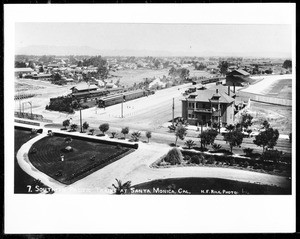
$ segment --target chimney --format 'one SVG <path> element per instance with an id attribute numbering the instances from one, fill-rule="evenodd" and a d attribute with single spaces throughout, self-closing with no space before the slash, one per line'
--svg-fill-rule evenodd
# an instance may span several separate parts
<path id="1" fill-rule="evenodd" d="M 217 95 L 219 93 L 217 88 L 216 91 Z"/>
<path id="2" fill-rule="evenodd" d="M 228 96 L 230 96 L 230 86 L 228 86 Z"/>

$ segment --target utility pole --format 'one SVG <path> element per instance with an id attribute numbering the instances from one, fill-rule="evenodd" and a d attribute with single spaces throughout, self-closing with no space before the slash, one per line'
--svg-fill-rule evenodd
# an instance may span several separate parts
<path id="1" fill-rule="evenodd" d="M 32 108 L 32 102 L 27 102 L 30 104 L 31 108 L 31 119 L 33 119 Z"/>
<path id="2" fill-rule="evenodd" d="M 174 97 L 173 99 L 172 112 L 172 124 L 174 127 Z"/>
<path id="3" fill-rule="evenodd" d="M 81 134 L 83 132 L 82 125 L 82 116 L 81 107 L 79 108 L 80 112 L 80 126 L 81 132 L 80 130 Z"/>

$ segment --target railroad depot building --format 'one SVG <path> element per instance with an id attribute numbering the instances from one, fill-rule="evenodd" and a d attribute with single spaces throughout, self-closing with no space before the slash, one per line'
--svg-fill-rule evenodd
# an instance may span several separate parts
<path id="1" fill-rule="evenodd" d="M 233 85 L 238 86 L 243 86 L 249 84 L 251 80 L 249 77 L 250 75 L 249 73 L 241 69 L 235 69 L 237 70 L 233 70 L 226 75 L 226 85 L 233 86 Z"/>
<path id="2" fill-rule="evenodd" d="M 213 123 L 219 123 L 222 127 L 234 123 L 235 99 L 236 95 L 230 88 L 230 86 L 217 85 L 209 89 L 200 89 L 188 95 L 182 99 L 182 117 L 187 120 L 189 124 L 194 125 L 205 125 L 209 126 Z"/>
<path id="3" fill-rule="evenodd" d="M 83 93 L 83 92 L 87 93 L 91 91 L 94 91 L 100 88 L 98 86 L 93 84 L 89 85 L 87 83 L 83 82 L 79 84 L 78 83 L 75 87 L 74 85 L 70 90 L 73 92 L 71 93 Z"/>

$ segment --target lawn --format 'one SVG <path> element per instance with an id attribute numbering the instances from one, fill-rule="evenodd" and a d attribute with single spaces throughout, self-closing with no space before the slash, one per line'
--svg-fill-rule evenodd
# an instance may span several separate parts
<path id="1" fill-rule="evenodd" d="M 40 140 L 33 145 L 31 149 L 35 148 L 38 152 L 34 153 L 29 153 L 29 159 L 35 167 L 49 176 L 60 182 L 68 185 L 87 176 L 92 173 L 134 151 L 133 149 L 118 145 L 106 144 L 95 141 L 91 141 L 74 138 L 68 143 L 65 142 L 65 137 L 56 135 L 54 136 L 49 136 Z M 63 150 L 68 146 L 72 147 L 72 151 L 66 152 Z M 64 161 L 61 160 L 61 155 L 64 155 Z"/>
<path id="2" fill-rule="evenodd" d="M 21 193 L 29 193 L 29 186 L 33 189 L 34 189 L 37 184 L 40 188 L 48 188 L 39 182 L 38 182 L 32 177 L 23 171 L 19 165 L 17 161 L 16 155 L 21 146 L 28 141 L 36 136 L 30 133 L 32 132 L 28 131 L 19 129 L 15 129 L 15 142 L 14 153 L 15 151 L 14 162 L 15 166 L 14 167 L 14 193 L 18 194 Z M 37 191 L 33 190 L 32 191 L 31 193 L 37 193 Z"/>
<path id="3" fill-rule="evenodd" d="M 137 194 L 181 194 L 194 195 L 211 194 L 216 195 L 220 194 L 225 195 L 235 195 L 239 194 L 260 195 L 274 195 L 291 194 L 291 188 L 282 188 L 274 186 L 265 185 L 243 182 L 231 180 L 215 178 L 176 178 L 174 179 L 161 179 L 148 182 L 132 186 L 130 190 L 126 193 Z"/>

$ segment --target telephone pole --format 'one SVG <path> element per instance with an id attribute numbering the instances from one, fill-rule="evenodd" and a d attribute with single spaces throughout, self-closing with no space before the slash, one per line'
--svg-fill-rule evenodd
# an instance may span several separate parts
<path id="1" fill-rule="evenodd" d="M 174 99 L 173 97 L 172 111 L 172 124 L 174 127 Z"/>
<path id="2" fill-rule="evenodd" d="M 81 107 L 79 108 L 80 112 L 80 132 L 82 133 L 83 132 L 82 125 L 82 116 Z"/>

